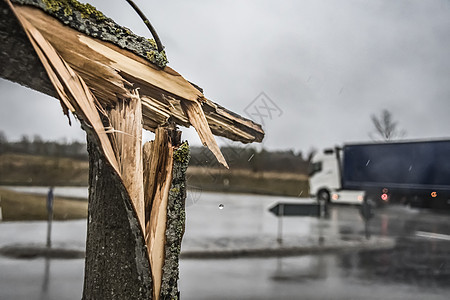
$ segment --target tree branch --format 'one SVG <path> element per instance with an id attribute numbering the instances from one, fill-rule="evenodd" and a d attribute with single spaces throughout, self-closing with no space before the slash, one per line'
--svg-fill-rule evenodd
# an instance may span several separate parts
<path id="1" fill-rule="evenodd" d="M 133 8 L 138 14 L 144 22 L 151 33 L 156 43 L 158 50 L 158 52 L 162 52 L 164 50 L 164 46 L 163 46 L 159 37 L 156 31 L 148 19 L 139 8 L 132 0 L 126 0 Z"/>

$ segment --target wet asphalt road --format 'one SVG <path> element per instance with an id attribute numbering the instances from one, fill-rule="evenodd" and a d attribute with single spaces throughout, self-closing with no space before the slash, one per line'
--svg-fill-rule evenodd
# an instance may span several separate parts
<path id="1" fill-rule="evenodd" d="M 342 266 L 354 271 L 356 275 L 385 282 L 397 282 L 413 286 L 418 286 L 426 288 L 441 288 L 450 289 L 450 214 L 425 210 L 409 210 L 404 207 L 393 207 L 380 210 L 377 217 L 371 221 L 369 227 L 371 232 L 378 235 L 388 235 L 396 238 L 396 248 L 389 250 L 357 253 L 356 258 L 356 264 L 349 263 Z M 352 261 L 352 255 L 347 255 L 342 258 L 348 262 Z"/>
<path id="2" fill-rule="evenodd" d="M 374 218 L 368 222 L 368 227 L 371 235 L 388 236 L 395 238 L 397 246 L 392 249 L 382 250 L 345 252 L 333 254 L 263 259 L 201 260 L 183 260 L 181 266 L 181 287 L 183 299 L 447 299 L 450 292 L 450 214 L 392 206 L 377 210 Z M 366 234 L 356 218 L 349 218 L 339 223 L 338 230 L 340 234 L 350 235 L 354 234 L 361 235 Z M 331 209 L 331 213 L 337 213 L 348 217 L 353 207 L 345 206 L 336 206 Z"/>
<path id="3" fill-rule="evenodd" d="M 292 257 L 221 259 L 183 259 L 180 263 L 180 281 L 181 299 L 425 299 L 447 299 L 450 292 L 450 214 L 446 214 L 397 206 L 376 210 L 376 216 L 367 224 L 371 235 L 393 237 L 396 241 L 396 246 L 390 250 L 342 251 L 338 253 L 314 254 Z M 264 235 L 276 237 L 277 219 L 266 210 L 274 202 L 284 200 L 280 198 L 244 195 L 206 194 L 187 209 L 188 219 L 186 239 L 203 240 L 225 237 L 231 238 Z M 81 299 L 84 259 L 16 259 L 0 256 L 0 300 L 15 299 Z M 365 235 L 364 226 L 356 208 L 352 206 L 333 206 L 330 210 L 330 221 L 327 228 L 321 228 L 319 220 L 311 218 L 285 218 L 284 223 L 284 234 L 289 235 L 308 236 L 317 234 L 317 230 L 324 230 L 331 234 L 346 237 L 360 237 Z M 45 241 L 45 223 L 7 223 L 0 223 L 0 246 L 16 243 Z M 62 245 L 82 247 L 85 239 L 85 220 L 55 223 L 54 237 Z M 224 204 L 225 208 L 219 209 L 219 204 Z"/>

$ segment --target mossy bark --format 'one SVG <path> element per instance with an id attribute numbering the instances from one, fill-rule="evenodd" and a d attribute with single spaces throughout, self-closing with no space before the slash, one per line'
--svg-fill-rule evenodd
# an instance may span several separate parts
<path id="1" fill-rule="evenodd" d="M 181 244 L 185 229 L 185 220 L 186 176 L 186 172 L 190 158 L 188 144 L 186 142 L 175 150 L 174 155 L 173 170 L 172 174 L 173 178 L 168 198 L 167 209 L 167 214 L 165 251 L 165 255 L 160 296 L 160 299 L 166 300 L 179 299 L 178 281 L 179 277 L 179 257 L 181 250 Z"/>
<path id="2" fill-rule="evenodd" d="M 98 299 L 152 299 L 152 285 L 150 264 L 141 227 L 126 189 L 119 177 L 100 151 L 93 137 L 88 134 L 88 147 L 90 168 L 89 181 L 89 204 L 84 286 L 83 295 L 83 300 Z"/>
<path id="3" fill-rule="evenodd" d="M 0 2 L 0 77 L 20 84 L 57 98 L 57 95 L 41 62 L 35 52 L 28 38 L 11 10 L 6 2 L 2 0 Z"/>
<path id="4" fill-rule="evenodd" d="M 157 46 L 154 40 L 138 36 L 131 32 L 128 28 L 120 26 L 111 19 L 105 16 L 93 6 L 89 4 L 83 4 L 75 0 L 10 0 L 16 4 L 33 6 L 43 10 L 48 14 L 58 19 L 63 23 L 73 28 L 78 31 L 95 38 L 110 42 L 124 49 L 126 49 L 146 59 L 161 68 L 164 68 L 168 62 L 165 51 L 158 51 Z"/>

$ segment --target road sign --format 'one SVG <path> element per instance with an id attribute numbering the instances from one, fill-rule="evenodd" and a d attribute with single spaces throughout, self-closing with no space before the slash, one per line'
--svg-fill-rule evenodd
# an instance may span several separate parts
<path id="1" fill-rule="evenodd" d="M 319 217 L 321 214 L 320 204 L 316 203 L 278 203 L 268 210 L 277 216 L 304 216 Z"/>

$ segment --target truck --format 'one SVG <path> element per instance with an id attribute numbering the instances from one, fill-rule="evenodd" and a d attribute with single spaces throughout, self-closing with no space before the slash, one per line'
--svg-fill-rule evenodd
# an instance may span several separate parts
<path id="1" fill-rule="evenodd" d="M 323 201 L 327 203 L 342 203 L 359 205 L 363 203 L 365 192 L 360 190 L 346 190 L 342 188 L 340 167 L 341 169 L 341 162 L 339 161 L 340 155 L 337 151 L 341 152 L 341 149 L 337 147 L 334 149 L 326 149 L 322 152 L 319 152 L 314 155 L 310 164 L 309 177 L 309 182 L 310 196 L 317 198 L 318 201 Z"/>
<path id="2" fill-rule="evenodd" d="M 326 149 L 323 153 L 319 153 L 313 157 L 310 170 L 310 193 L 320 200 L 331 202 L 345 202 L 361 204 L 365 201 L 370 201 L 379 205 L 390 203 L 401 203 L 416 207 L 436 208 L 440 209 L 450 207 L 450 140 L 417 140 L 413 141 L 407 141 L 349 144 L 331 149 Z"/>

